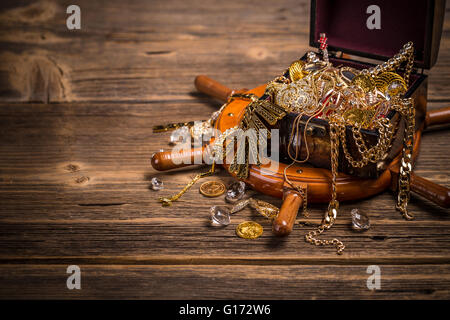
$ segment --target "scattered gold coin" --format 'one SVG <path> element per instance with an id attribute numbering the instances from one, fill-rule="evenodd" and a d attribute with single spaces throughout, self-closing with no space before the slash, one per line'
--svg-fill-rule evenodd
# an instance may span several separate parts
<path id="1" fill-rule="evenodd" d="M 222 195 L 226 190 L 226 188 L 224 184 L 218 181 L 208 181 L 203 183 L 200 187 L 200 193 L 208 197 L 216 197 Z"/>
<path id="2" fill-rule="evenodd" d="M 236 228 L 236 234 L 240 237 L 246 239 L 255 239 L 262 235 L 263 231 L 263 227 L 259 224 L 255 222 L 251 221 L 247 221 L 240 223 Z"/>

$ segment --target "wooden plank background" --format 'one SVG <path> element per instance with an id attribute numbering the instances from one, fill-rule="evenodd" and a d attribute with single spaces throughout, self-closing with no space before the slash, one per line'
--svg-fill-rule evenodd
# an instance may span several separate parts
<path id="1" fill-rule="evenodd" d="M 394 207 L 396 198 L 388 191 L 368 200 L 342 204 L 337 225 L 327 234 L 342 240 L 348 246 L 343 256 L 337 256 L 332 248 L 316 248 L 304 242 L 304 235 L 322 218 L 325 205 L 310 206 L 311 219 L 301 219 L 288 239 L 272 237 L 269 223 L 248 209 L 234 215 L 230 226 L 220 229 L 208 227 L 208 210 L 211 205 L 224 205 L 223 197 L 209 199 L 199 195 L 197 185 L 169 209 L 160 206 L 156 197 L 177 192 L 197 173 L 207 168 L 186 168 L 167 173 L 154 172 L 149 163 L 151 153 L 168 147 L 168 134 L 152 134 L 151 126 L 167 122 L 206 119 L 220 104 L 195 92 L 192 79 L 199 74 L 206 74 L 233 88 L 254 87 L 270 80 L 308 49 L 309 1 L 182 1 L 178 0 L 150 1 L 80 1 L 82 30 L 67 30 L 65 22 L 68 1 L 1 1 L 0 21 L 0 298 L 141 298 L 164 299 L 207 298 L 278 298 L 282 299 L 367 298 L 449 299 L 450 295 L 450 212 L 414 195 L 409 208 L 417 215 L 416 221 L 404 221 Z M 425 133 L 415 173 L 450 188 L 449 131 L 442 128 Z M 450 16 L 447 11 L 438 62 L 429 73 L 428 109 L 447 106 L 450 102 L 447 85 L 450 79 Z M 260 222 L 265 228 L 262 238 L 252 241 L 236 238 L 234 231 L 236 224 L 249 219 Z M 356 207 L 369 214 L 373 226 L 365 233 L 351 232 L 350 210 Z M 82 269 L 82 290 L 66 290 L 66 268 L 74 263 Z M 380 265 L 382 273 L 381 290 L 367 290 L 367 265 Z M 162 192 L 149 190 L 150 178 L 160 176 L 166 185 Z M 229 184 L 232 180 L 223 170 L 215 178 Z M 279 206 L 281 201 L 262 195 L 255 196 Z"/>

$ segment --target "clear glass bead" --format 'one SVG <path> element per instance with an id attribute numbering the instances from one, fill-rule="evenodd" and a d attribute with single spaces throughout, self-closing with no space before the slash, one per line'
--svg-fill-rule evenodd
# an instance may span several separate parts
<path id="1" fill-rule="evenodd" d="M 368 230 L 370 227 L 370 222 L 369 218 L 366 214 L 362 213 L 360 213 L 358 209 L 353 209 L 352 211 L 351 209 L 352 222 L 352 226 L 353 230 L 357 231 L 361 231 Z"/>
<path id="2" fill-rule="evenodd" d="M 245 187 L 246 187 L 245 183 L 241 181 L 237 181 L 237 182 L 232 183 L 229 187 L 226 193 L 225 200 L 228 202 L 232 203 L 236 202 L 244 197 L 245 193 Z"/>
<path id="3" fill-rule="evenodd" d="M 210 208 L 211 222 L 213 226 L 224 226 L 229 225 L 231 221 L 230 216 L 230 212 L 228 208 L 227 207 L 219 206 L 213 206 Z"/>
<path id="4" fill-rule="evenodd" d="M 164 185 L 163 186 L 163 182 L 160 178 L 154 177 L 151 180 L 151 189 L 157 191 L 163 189 Z"/>

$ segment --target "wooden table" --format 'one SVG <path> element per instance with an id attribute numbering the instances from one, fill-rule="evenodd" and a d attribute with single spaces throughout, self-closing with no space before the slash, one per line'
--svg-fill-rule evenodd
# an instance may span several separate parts
<path id="1" fill-rule="evenodd" d="M 222 229 L 208 226 L 209 206 L 225 204 L 223 197 L 208 199 L 199 194 L 197 185 L 171 207 L 161 207 L 156 198 L 177 192 L 197 173 L 208 168 L 188 168 L 166 173 L 155 172 L 148 163 L 152 153 L 168 146 L 168 134 L 152 134 L 151 126 L 171 122 L 207 119 L 221 104 L 195 92 L 193 81 L 197 74 L 206 74 L 233 88 L 254 87 L 270 80 L 308 49 L 309 25 L 309 2 L 288 0 L 267 2 L 263 7 L 259 2 L 227 1 L 97 1 L 77 0 L 81 10 L 81 30 L 67 30 L 66 9 L 73 1 L 3 1 L 0 16 L 0 298 L 126 298 L 181 299 L 237 298 L 242 299 L 404 298 L 450 299 L 450 213 L 416 196 L 412 197 L 410 208 L 418 218 L 406 222 L 394 208 L 396 198 L 388 191 L 368 200 L 342 204 L 337 224 L 327 235 L 343 240 L 348 249 L 339 257 L 332 248 L 318 248 L 305 243 L 304 236 L 312 227 L 296 225 L 288 238 L 280 239 L 272 236 L 269 223 L 248 209 L 233 216 L 231 225 Z M 449 130 L 433 130 L 423 136 L 420 156 L 415 172 L 445 186 L 450 187 Z M 450 80 L 450 16 L 447 12 L 437 65 L 429 73 L 428 109 L 443 107 L 450 103 L 448 84 Z M 261 238 L 251 241 L 235 237 L 234 226 L 245 220 L 258 221 L 266 228 Z M 356 207 L 370 215 L 372 226 L 366 233 L 356 233 L 351 230 L 350 210 Z M 378 265 L 381 270 L 381 289 L 372 291 L 366 286 L 368 265 Z M 81 290 L 67 290 L 68 265 L 78 265 L 81 269 Z M 320 221 L 326 205 L 310 206 L 311 221 Z M 150 190 L 150 179 L 156 176 L 164 181 L 165 189 L 158 192 Z M 215 178 L 229 184 L 232 180 L 223 170 Z M 280 206 L 280 200 L 257 194 L 260 198 Z"/>

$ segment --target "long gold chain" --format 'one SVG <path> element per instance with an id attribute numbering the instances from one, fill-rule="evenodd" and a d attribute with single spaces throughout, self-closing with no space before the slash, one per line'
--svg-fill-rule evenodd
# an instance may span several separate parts
<path id="1" fill-rule="evenodd" d="M 403 77 L 407 86 L 409 84 L 409 80 L 410 74 L 412 70 L 414 61 L 414 47 L 412 42 L 407 42 L 400 51 L 400 52 L 395 55 L 391 58 L 385 62 L 372 68 L 368 69 L 362 70 L 361 74 L 368 74 L 374 77 L 382 72 L 394 70 L 399 67 L 402 63 L 406 61 L 407 63 L 405 68 L 405 72 Z"/>
<path id="2" fill-rule="evenodd" d="M 177 200 L 187 191 L 200 179 L 207 176 L 212 175 L 215 171 L 215 163 L 213 162 L 210 170 L 206 172 L 197 174 L 180 192 L 170 197 L 160 197 L 159 200 L 162 204 L 164 206 L 171 206 L 173 201 Z"/>
<path id="3" fill-rule="evenodd" d="M 375 163 L 382 159 L 391 147 L 395 131 L 396 131 L 396 126 L 391 124 L 386 118 L 377 119 L 377 126 L 379 133 L 378 143 L 369 149 L 365 145 L 363 137 L 361 133 L 361 127 L 352 127 L 353 138 L 361 156 L 361 160 L 355 160 L 348 149 L 346 141 L 346 127 L 343 125 L 339 126 L 339 134 L 345 158 L 353 167 L 358 168 L 364 167 L 369 162 Z"/>
<path id="4" fill-rule="evenodd" d="M 342 254 L 345 247 L 342 241 L 341 241 L 336 238 L 329 240 L 318 239 L 316 237 L 332 227 L 336 219 L 339 206 L 339 202 L 337 200 L 337 188 L 336 184 L 338 164 L 339 148 L 339 124 L 338 124 L 330 119 L 330 132 L 331 154 L 331 176 L 332 180 L 331 187 L 331 200 L 329 204 L 328 209 L 322 222 L 318 229 L 310 232 L 305 235 L 305 239 L 307 242 L 317 246 L 332 245 L 336 247 L 337 254 Z"/>
<path id="5" fill-rule="evenodd" d="M 400 164 L 398 186 L 398 195 L 396 209 L 400 211 L 405 219 L 410 220 L 414 219 L 414 215 L 407 211 L 407 207 L 410 196 L 410 178 L 412 170 L 412 157 L 414 141 L 415 123 L 415 109 L 412 103 L 412 99 L 401 99 L 394 106 L 404 117 L 406 121 L 405 132 L 403 140 L 402 158 Z"/>
<path id="6" fill-rule="evenodd" d="M 338 163 L 339 147 L 340 139 L 342 142 L 342 147 L 345 157 L 353 167 L 363 167 L 369 162 L 376 162 L 380 160 L 391 147 L 394 134 L 396 130 L 396 126 L 391 124 L 384 118 L 377 120 L 377 127 L 380 135 L 378 143 L 369 150 L 365 144 L 361 132 L 361 125 L 357 127 L 353 126 L 352 130 L 354 140 L 361 156 L 361 160 L 355 160 L 349 153 L 346 142 L 346 129 L 345 122 L 342 118 L 334 117 L 329 117 L 330 131 L 331 159 L 331 200 L 329 204 L 328 209 L 322 223 L 317 230 L 312 231 L 305 235 L 306 241 L 317 246 L 330 245 L 335 245 L 338 254 L 342 254 L 345 246 L 341 241 L 335 238 L 331 240 L 325 240 L 317 239 L 323 232 L 331 228 L 335 221 L 339 204 L 337 200 L 337 188 L 336 184 Z M 415 128 L 414 117 L 415 111 L 411 104 L 411 99 L 399 99 L 400 101 L 394 108 L 404 116 L 407 122 L 405 129 L 404 142 L 399 178 L 399 186 L 398 199 L 396 208 L 400 211 L 406 219 L 412 219 L 414 216 L 409 213 L 406 208 L 410 197 L 410 176 L 412 169 L 411 161 L 412 155 L 414 128 Z M 396 69 L 403 62 L 407 62 L 403 78 L 407 87 L 413 64 L 413 57 L 414 51 L 412 42 L 408 42 L 399 53 L 384 63 L 373 68 L 364 70 L 360 73 L 363 75 L 368 75 L 373 78 L 383 72 Z"/>

